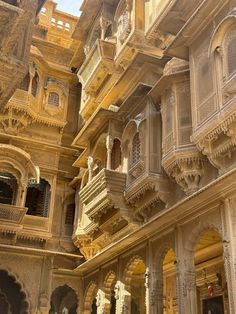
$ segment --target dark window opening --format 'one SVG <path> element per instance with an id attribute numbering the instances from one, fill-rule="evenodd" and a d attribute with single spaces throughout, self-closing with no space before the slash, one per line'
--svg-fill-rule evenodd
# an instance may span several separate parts
<path id="1" fill-rule="evenodd" d="M 223 297 L 221 296 L 217 296 L 219 297 L 215 297 L 203 300 L 203 314 L 210 314 L 208 313 L 217 314 L 224 314 L 224 308 Z"/>
<path id="2" fill-rule="evenodd" d="M 115 314 L 116 312 L 116 301 L 114 289 L 111 294 L 111 302 L 110 300 L 111 303 L 110 314 Z"/>
<path id="3" fill-rule="evenodd" d="M 0 203 L 5 204 L 14 205 L 16 201 L 17 189 L 17 181 L 15 177 L 9 173 L 6 173 L 0 172 Z"/>
<path id="4" fill-rule="evenodd" d="M 40 179 L 40 183 L 39 184 L 31 183 L 28 184 L 27 194 L 25 206 L 28 208 L 27 214 L 37 216 L 46 217 L 48 216 L 48 212 L 50 201 L 50 185 L 46 180 L 42 179 Z"/>
<path id="5" fill-rule="evenodd" d="M 93 301 L 92 305 L 91 314 L 97 314 L 97 304 L 96 297 Z"/>

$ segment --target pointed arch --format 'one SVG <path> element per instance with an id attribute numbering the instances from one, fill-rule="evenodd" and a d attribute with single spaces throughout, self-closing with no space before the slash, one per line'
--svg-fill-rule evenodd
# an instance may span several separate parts
<path id="1" fill-rule="evenodd" d="M 88 285 L 85 291 L 84 297 L 84 301 L 83 314 L 91 314 L 91 311 L 94 299 L 96 299 L 96 297 L 98 289 L 97 284 L 93 281 L 91 281 Z"/>

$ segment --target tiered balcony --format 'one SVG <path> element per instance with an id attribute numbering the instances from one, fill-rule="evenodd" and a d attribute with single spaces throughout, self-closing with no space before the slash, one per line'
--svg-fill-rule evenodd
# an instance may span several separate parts
<path id="1" fill-rule="evenodd" d="M 83 88 L 85 92 L 93 97 L 99 89 L 103 83 L 108 77 L 112 70 L 114 63 L 114 58 L 116 49 L 116 45 L 114 43 L 102 40 L 98 40 L 87 56 L 85 61 L 82 66 L 78 74 L 80 80 L 83 85 Z M 83 102 L 81 110 L 85 106 L 86 102 Z"/>
<path id="2" fill-rule="evenodd" d="M 7 102 L 14 92 L 17 86 L 22 80 L 27 71 L 28 58 L 30 47 L 31 36 L 30 35 L 33 25 L 32 20 L 33 20 L 32 16 L 36 15 L 37 12 L 32 12 L 32 6 L 27 6 L 23 7 L 24 3 L 12 0 L 4 1 L 0 1 L 0 27 L 1 31 L 0 44 L 0 66 L 1 70 L 0 77 L 1 84 L 0 89 L 0 107 L 5 106 Z M 27 48 L 17 50 L 14 48 L 18 45 Z M 42 1 L 38 2 L 38 10 L 42 5 Z M 21 36 L 24 31 L 28 32 L 23 37 Z M 22 42 L 20 41 L 27 39 L 27 41 Z"/>
<path id="3" fill-rule="evenodd" d="M 218 169 L 220 174 L 221 174 L 235 167 L 236 161 L 236 153 L 235 149 L 236 143 L 236 97 L 235 86 L 233 89 L 233 80 L 235 84 L 235 78 L 232 78 L 229 82 L 225 83 L 222 88 L 223 100 L 223 104 L 219 110 L 213 115 L 204 123 L 200 126 L 194 129 L 192 140 L 199 148 L 208 158 L 213 165 Z"/>
<path id="4" fill-rule="evenodd" d="M 126 174 L 111 170 L 106 169 L 102 169 L 80 192 L 80 196 L 83 204 L 84 212 L 96 226 L 97 224 L 101 230 L 106 231 L 112 233 L 115 231 L 113 229 L 118 219 L 121 223 L 122 214 L 125 214 L 124 191 L 125 186 L 126 182 Z"/>

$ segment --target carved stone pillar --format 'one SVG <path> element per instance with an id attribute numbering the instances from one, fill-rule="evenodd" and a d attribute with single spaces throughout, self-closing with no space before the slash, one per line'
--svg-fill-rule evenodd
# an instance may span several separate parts
<path id="1" fill-rule="evenodd" d="M 50 301 L 51 281 L 52 276 L 51 272 L 52 272 L 53 257 L 52 257 L 47 256 L 43 258 L 43 263 L 41 275 L 40 288 L 39 300 L 38 313 L 41 314 L 46 314 L 49 312 L 50 306 Z"/>
<path id="2" fill-rule="evenodd" d="M 105 303 L 104 292 L 100 290 L 98 290 L 96 298 L 97 312 L 97 314 L 105 314 Z"/>
<path id="3" fill-rule="evenodd" d="M 35 75 L 36 71 L 35 66 L 32 64 L 30 64 L 29 69 L 30 83 L 29 81 L 28 93 L 31 93 L 32 89 L 32 85 L 33 79 Z"/>
<path id="4" fill-rule="evenodd" d="M 226 277 L 229 302 L 230 314 L 236 314 L 236 259 L 235 248 L 236 238 L 234 232 L 234 228 L 235 228 L 234 224 L 236 223 L 235 209 L 236 201 L 232 205 L 228 199 L 224 199 L 224 205 L 221 209 L 222 216 L 223 234 L 223 252 L 225 272 Z"/>
<path id="5" fill-rule="evenodd" d="M 116 306 L 116 314 L 130 314 L 130 311 L 131 297 L 126 288 L 124 284 L 120 282 L 117 282 L 114 289 L 115 290 Z"/>
<path id="6" fill-rule="evenodd" d="M 92 156 L 89 156 L 87 161 L 88 167 L 88 182 L 90 182 L 92 180 L 93 176 L 93 169 L 94 161 Z"/>
<path id="7" fill-rule="evenodd" d="M 25 202 L 27 193 L 27 189 L 28 183 L 27 181 L 23 181 L 19 183 L 19 187 L 18 189 L 17 196 L 16 205 L 23 207 L 25 206 Z"/>
<path id="8" fill-rule="evenodd" d="M 194 265 L 193 266 L 193 267 L 184 262 L 184 263 L 180 261 L 179 260 L 177 268 L 176 266 L 177 272 L 177 294 L 179 310 L 179 314 L 198 314 L 197 298 L 196 291 L 196 275 Z"/>
<path id="9" fill-rule="evenodd" d="M 150 273 L 149 268 L 147 268 L 145 274 L 145 301 L 146 313 L 150 313 Z"/>
<path id="10" fill-rule="evenodd" d="M 101 39 L 104 40 L 105 38 L 106 32 L 108 27 L 111 23 L 112 22 L 102 16 L 100 18 L 101 34 Z"/>
<path id="11" fill-rule="evenodd" d="M 107 157 L 107 169 L 111 170 L 111 156 L 113 144 L 113 140 L 111 136 L 109 135 L 107 135 L 106 140 Z"/>
<path id="12" fill-rule="evenodd" d="M 179 309 L 179 314 L 198 314 L 198 310 L 196 288 L 196 277 L 194 259 L 194 252 L 186 249 L 183 245 L 182 231 L 180 226 L 176 231 L 177 249 L 177 253 L 178 259 L 176 265 L 177 292 L 178 305 Z"/>

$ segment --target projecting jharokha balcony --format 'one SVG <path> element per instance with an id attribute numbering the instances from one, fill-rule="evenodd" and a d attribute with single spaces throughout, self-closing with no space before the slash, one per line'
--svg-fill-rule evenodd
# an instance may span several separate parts
<path id="1" fill-rule="evenodd" d="M 115 52 L 115 48 L 116 48 L 115 44 L 107 41 L 102 40 L 98 40 L 87 56 L 85 61 L 82 66 L 78 74 L 79 78 L 83 85 L 85 91 L 92 94 L 96 92 L 108 76 L 112 69 Z"/>
<path id="2" fill-rule="evenodd" d="M 4 204 L 0 204 L 0 223 L 6 222 L 17 223 L 15 224 L 20 224 L 27 211 L 27 208 L 25 207 L 21 207 L 14 205 Z"/>
<path id="3" fill-rule="evenodd" d="M 112 218 L 110 217 L 115 217 L 119 211 L 125 211 L 124 198 L 124 191 L 126 180 L 126 175 L 127 174 L 107 169 L 103 169 L 80 191 L 80 195 L 84 208 L 84 212 L 93 222 L 101 224 L 106 222 Z"/>

